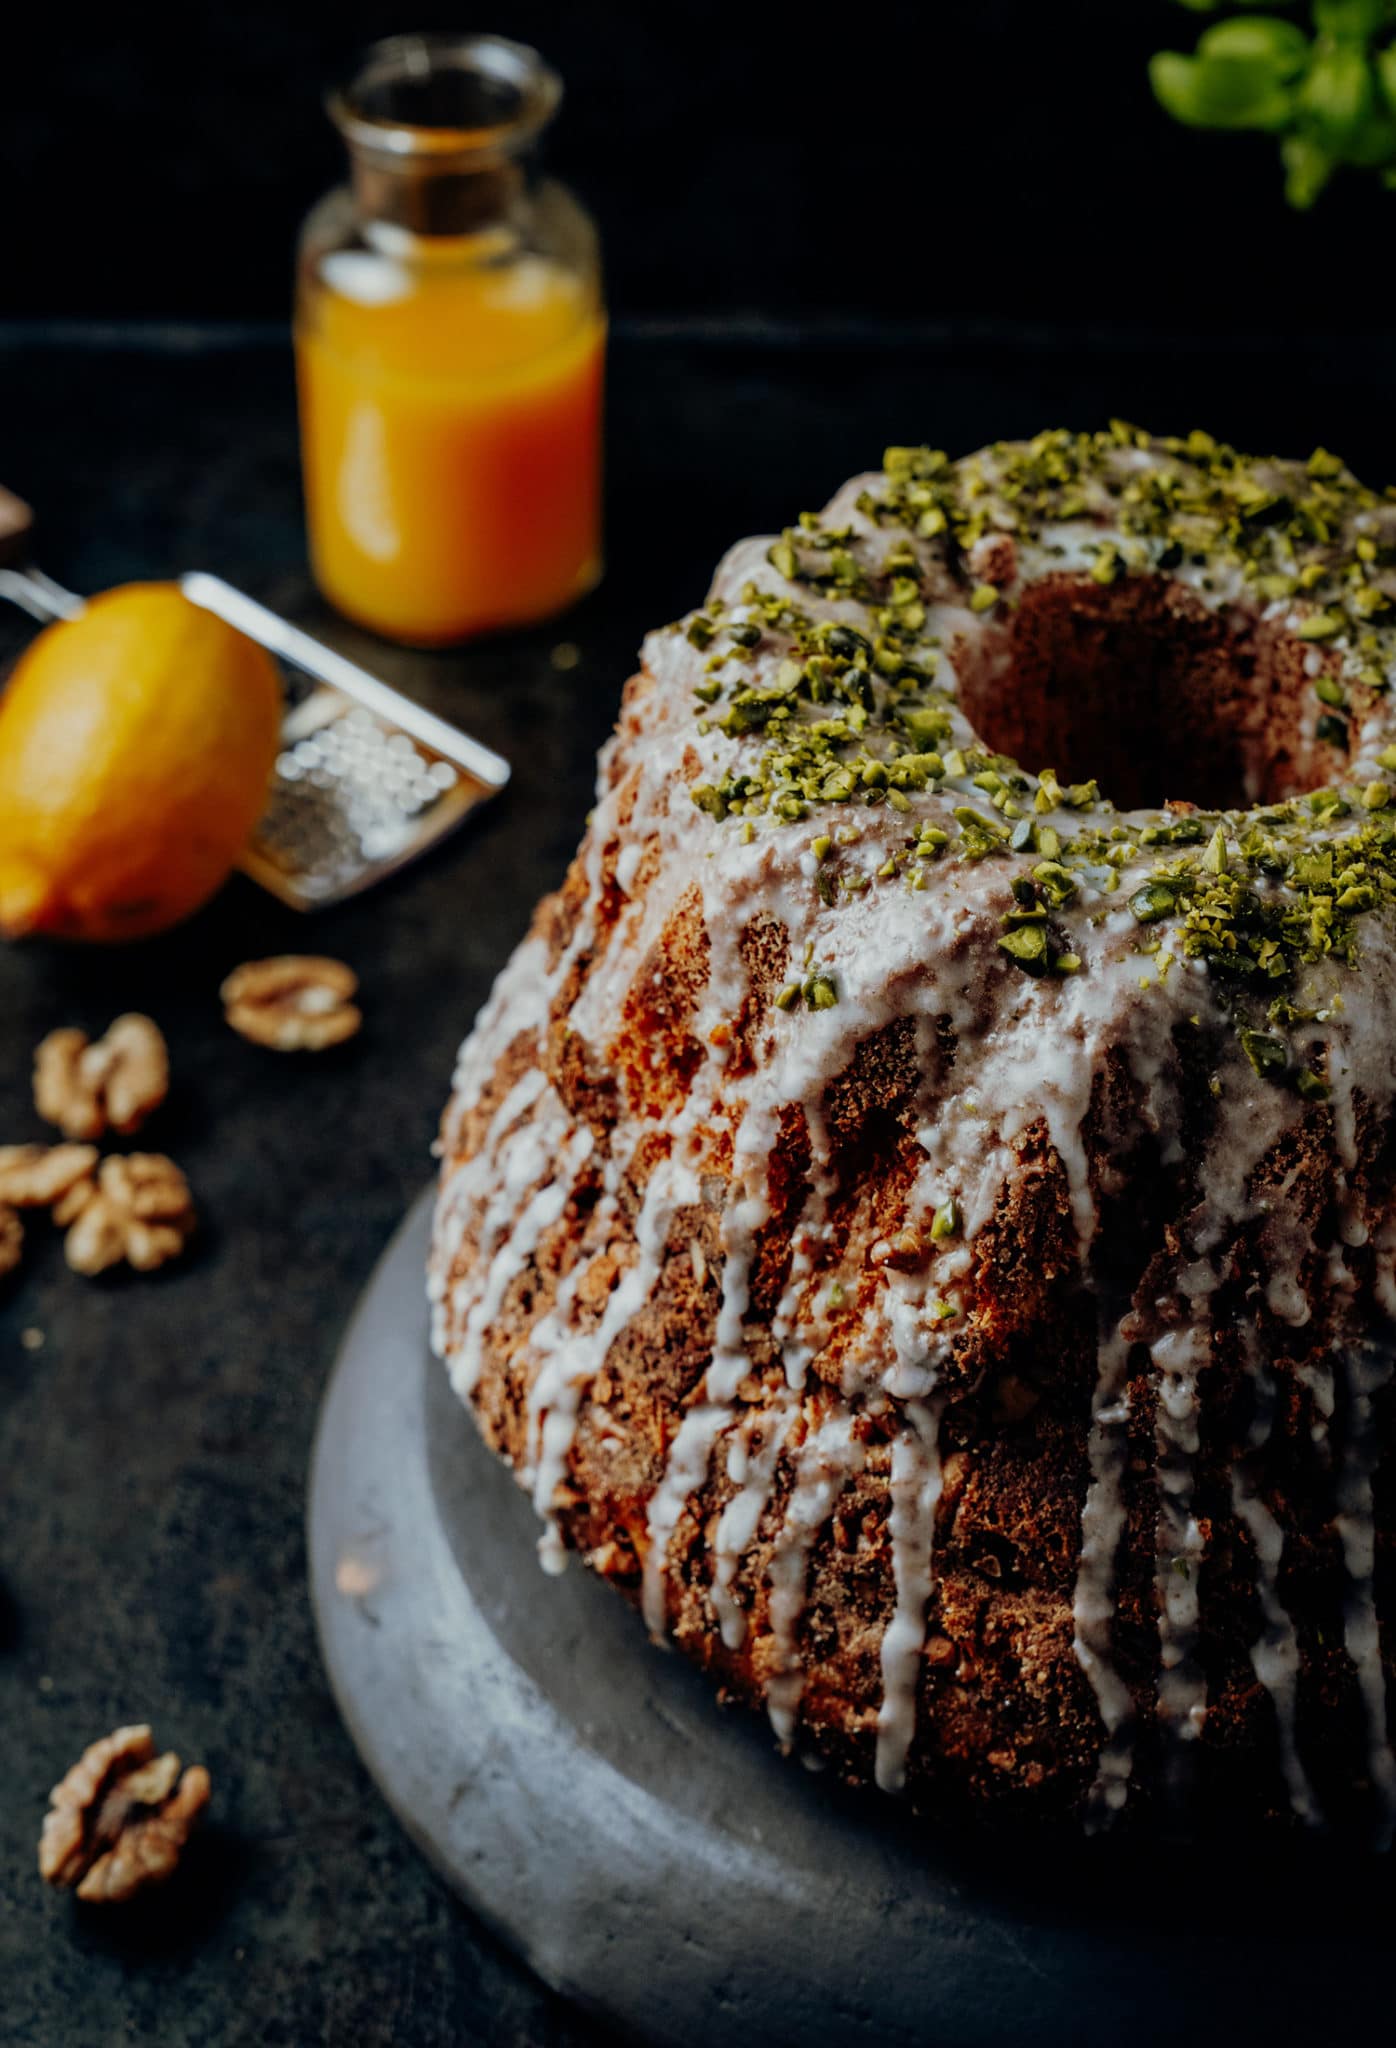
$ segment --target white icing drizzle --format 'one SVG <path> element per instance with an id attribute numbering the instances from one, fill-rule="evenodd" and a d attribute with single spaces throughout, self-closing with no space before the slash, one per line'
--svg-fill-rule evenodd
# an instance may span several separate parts
<path id="1" fill-rule="evenodd" d="M 1378 1847 L 1388 1849 L 1396 1832 L 1396 1765 L 1388 1730 L 1385 1678 L 1375 1597 L 1375 1536 L 1373 1478 L 1382 1450 L 1374 1428 L 1373 1398 L 1390 1382 L 1396 1362 L 1389 1330 L 1380 1343 L 1354 1326 L 1356 1283 L 1344 1249 L 1364 1245 L 1369 1234 L 1348 1178 L 1358 1165 L 1356 1114 L 1357 1082 L 1348 1045 L 1330 1045 L 1328 1061 L 1340 1228 L 1328 1262 L 1329 1290 L 1336 1305 L 1334 1322 L 1347 1399 L 1347 1424 L 1335 1477 L 1336 1527 L 1348 1576 L 1344 1628 L 1345 1647 L 1355 1669 L 1367 1724 L 1368 1770 L 1375 1808 L 1373 1834 Z"/>
<path id="2" fill-rule="evenodd" d="M 1279 1576 L 1285 1542 L 1283 1527 L 1260 1495 L 1256 1465 L 1272 1435 L 1275 1407 L 1275 1378 L 1263 1357 L 1254 1323 L 1241 1324 L 1242 1353 L 1254 1390 L 1254 1413 L 1245 1450 L 1233 1463 L 1230 1474 L 1231 1499 L 1238 1518 L 1248 1529 L 1256 1561 L 1256 1591 L 1265 1627 L 1250 1649 L 1251 1665 L 1273 1704 L 1283 1777 L 1293 1813 L 1310 1826 L 1320 1823 L 1322 1816 L 1317 1798 L 1299 1755 L 1297 1739 L 1297 1689 L 1301 1652 L 1294 1627 L 1279 1593 Z"/>
<path id="3" fill-rule="evenodd" d="M 763 818 L 748 840 L 698 817 L 687 789 L 731 765 L 732 739 L 694 721 L 692 691 L 707 658 L 676 632 L 646 641 L 646 672 L 603 756 L 573 932 L 551 968 L 542 936 L 529 938 L 504 971 L 458 1061 L 431 1272 L 433 1338 L 464 1397 L 475 1389 L 505 1297 L 564 1215 L 581 1175 L 602 1184 L 581 1255 L 522 1344 L 530 1365 L 526 1466 L 551 1563 L 564 1554 L 554 1515 L 585 1400 L 611 1349 L 660 1284 L 681 1210 L 701 1203 L 709 1174 L 724 1184 L 713 1348 L 649 1501 L 642 1598 L 651 1631 L 666 1625 L 670 1542 L 725 1433 L 731 1493 L 712 1535 L 712 1604 L 728 1648 L 741 1648 L 750 1625 L 733 1591 L 782 1471 L 794 1462 L 794 1483 L 769 1564 L 768 1640 L 753 1647 L 778 1735 L 791 1740 L 805 1686 L 799 1639 L 811 1547 L 862 1455 L 855 1423 L 866 1409 L 894 1410 L 889 1526 L 895 1599 L 882 1644 L 876 1775 L 888 1788 L 902 1783 L 915 1729 L 939 1485 L 939 1381 L 974 1272 L 974 1238 L 994 1216 L 1025 1136 L 1041 1123 L 1062 1166 L 1087 1288 L 1100 1222 L 1085 1127 L 1107 1052 L 1122 1050 L 1162 1167 L 1182 1159 L 1170 1033 L 1181 1018 L 1215 1032 L 1223 1016 L 1201 962 L 1174 959 L 1166 984 L 1142 961 L 1121 870 L 1071 930 L 1083 970 L 1065 981 L 1031 981 L 996 954 L 1003 885 L 994 863 L 943 862 L 926 890 L 874 885 L 908 830 L 892 807 L 852 812 L 858 841 L 844 861 L 863 889 L 827 905 L 814 889 L 809 827 Z M 1159 1716 L 1181 1742 L 1197 1734 L 1207 1707 L 1196 1659 L 1198 1530 L 1192 1503 L 1202 1383 L 1221 1248 L 1251 1215 L 1251 1174 L 1300 1113 L 1291 1095 L 1251 1074 L 1233 1047 L 1222 1065 L 1216 1134 L 1201 1155 L 1179 1314 L 1148 1346 L 1157 1375 Z M 576 1124 L 539 1068 L 511 1088 L 473 1158 L 454 1157 L 464 1121 L 521 1031 L 541 1046 L 558 995 L 580 970 L 566 1023 L 600 1063 L 611 1057 L 626 1002 L 677 906 L 697 887 L 710 971 L 688 1029 L 704 1053 L 682 1108 L 663 1119 L 669 1150 L 651 1167 L 657 1122 L 628 1103 L 602 1138 Z M 916 1229 L 943 1203 L 959 1211 L 959 1230 L 916 1275 L 893 1272 L 886 1240 L 856 1255 L 834 1236 L 837 1184 L 824 1112 L 826 1093 L 867 1039 L 899 1020 L 912 1019 L 922 1086 L 915 1110 L 920 1157 L 904 1213 Z M 1124 1805 L 1133 1766 L 1133 1699 L 1113 1663 L 1131 1341 L 1140 1320 L 1106 1318 L 1100 1335 L 1073 1613 L 1075 1653 L 1094 1691 L 1104 1732 L 1089 1812 L 1098 1822 Z M 1372 1729 L 1372 1779 L 1389 1808 L 1393 1798 L 1372 1580 L 1373 1391 L 1348 1358 L 1350 1425 L 1336 1480 L 1349 1585 L 1348 1642 Z M 768 1164 L 788 1107 L 803 1114 L 812 1153 L 783 1291 L 770 1327 L 785 1371 L 779 1397 L 745 1411 L 752 1265 L 773 1205 Z M 1347 1173 L 1357 1161 L 1357 1096 L 1390 1106 L 1390 946 L 1365 977 L 1382 978 L 1382 1010 L 1353 983 L 1346 1017 L 1322 1021 L 1336 1148 Z M 794 974 L 813 964 L 837 972 L 838 1002 L 831 1010 L 763 1013 L 754 1057 L 738 1072 L 730 1060 L 731 1024 L 746 977 L 740 937 L 757 916 L 785 927 Z M 1232 1500 L 1255 1545 L 1265 1636 L 1251 1657 L 1277 1708 L 1286 1781 L 1298 1811 L 1305 1781 L 1293 1749 L 1292 1646 L 1277 1588 L 1281 1537 L 1238 1457 Z M 988 632 L 932 547 L 923 551 L 941 643 L 936 680 L 949 702 L 954 745 L 973 745 L 948 648 Z M 1103 532 L 1094 515 L 1017 545 L 1019 577 L 1092 565 Z M 1272 1312 L 1296 1327 L 1308 1319 L 1299 1233 L 1275 1227 L 1265 1295 Z M 811 1367 L 837 1331 L 843 1404 L 792 1450 Z M 729 621 L 743 619 L 746 580 L 781 590 L 759 539 L 732 550 L 714 580 Z M 876 564 L 887 543 L 855 503 L 867 477 L 849 483 L 826 512 Z M 589 1331 L 579 1327 L 584 1286 L 633 1241 L 633 1254 Z M 862 605 L 791 588 L 812 616 L 866 623 Z M 1178 573 L 1215 605 L 1242 600 L 1240 587 L 1185 563 Z M 933 820 L 977 790 L 953 779 L 915 806 Z M 1321 1432 L 1333 1405 L 1324 1365 L 1308 1366 Z M 941 1072 L 936 1033 L 943 1020 L 958 1047 L 952 1071 Z M 1389 1249 L 1376 1280 L 1388 1315 L 1396 1306 Z M 1366 1225 L 1348 1200 L 1341 1241 L 1360 1245 Z M 753 656 L 751 682 L 768 682 L 778 651 Z M 1361 737 L 1373 756 L 1391 736 L 1378 720 Z M 467 1239 L 477 1252 L 454 1286 L 449 1276 Z M 1079 814 L 1044 816 L 1069 836 Z M 694 1250 L 696 1280 L 704 1286 L 710 1261 Z M 1145 467 L 1147 451 L 1130 450 L 1120 466 Z"/>
<path id="4" fill-rule="evenodd" d="M 481 1256 L 487 1263 L 487 1281 L 466 1316 L 461 1341 L 452 1363 L 453 1386 L 465 1398 L 477 1385 L 482 1367 L 484 1338 L 500 1311 L 510 1285 L 526 1270 L 544 1235 L 561 1218 L 573 1189 L 574 1179 L 593 1150 L 590 1130 L 569 1130 L 558 1151 L 553 1150 L 567 1121 L 552 1113 L 523 1128 L 532 1141 L 499 1151 L 506 1168 L 485 1212 Z M 517 1207 L 519 1185 L 531 1186 L 537 1184 L 522 1210 Z M 541 1178 L 552 1171 L 557 1178 Z"/>
<path id="5" fill-rule="evenodd" d="M 1389 1347 L 1365 1343 L 1349 1346 L 1344 1361 L 1348 1400 L 1348 1426 L 1337 1473 L 1335 1526 L 1341 1542 L 1349 1579 L 1345 1618 L 1345 1647 L 1357 1673 L 1368 1730 L 1368 1768 L 1376 1810 L 1374 1831 L 1377 1847 L 1390 1848 L 1396 1828 L 1396 1765 L 1388 1733 L 1385 1680 L 1375 1599 L 1375 1533 L 1372 1480 L 1381 1452 L 1373 1422 L 1373 1397 L 1392 1380 L 1393 1360 Z"/>
<path id="6" fill-rule="evenodd" d="M 613 1291 L 597 1327 L 582 1338 L 568 1332 L 560 1311 L 570 1308 L 575 1288 L 540 1326 L 533 1343 L 544 1360 L 530 1391 L 528 1410 L 531 1437 L 539 1443 L 534 1480 L 534 1505 L 547 1524 L 540 1553 L 547 1568 L 559 1571 L 566 1560 L 553 1517 L 553 1497 L 563 1480 L 585 1391 L 601 1369 L 612 1343 L 649 1299 L 663 1263 L 671 1223 L 678 1206 L 698 1199 L 698 1186 L 690 1169 L 671 1155 L 653 1171 L 636 1224 L 637 1258 Z"/>
<path id="7" fill-rule="evenodd" d="M 793 1491 L 768 1569 L 772 1647 L 766 1700 L 771 1724 L 782 1746 L 792 1742 L 805 1681 L 803 1658 L 798 1641 L 799 1624 L 805 1609 L 809 1557 L 819 1532 L 829 1519 L 840 1493 L 863 1463 L 863 1446 L 853 1433 L 854 1417 L 841 1406 L 807 1437 L 799 1455 Z"/>
<path id="8" fill-rule="evenodd" d="M 1116 1571 L 1126 1520 L 1122 1489 L 1127 1454 L 1128 1378 L 1131 1344 L 1118 1326 L 1102 1336 L 1087 1451 L 1089 1476 L 1082 1512 L 1082 1545 L 1073 1600 L 1074 1651 L 1094 1690 L 1105 1734 L 1087 1804 L 1087 1826 L 1097 1830 L 1125 1805 L 1133 1762 L 1133 1698 L 1112 1662 L 1112 1634 L 1116 1611 Z"/>
<path id="9" fill-rule="evenodd" d="M 1210 1360 L 1211 1329 L 1208 1305 L 1217 1278 L 1207 1261 L 1197 1260 L 1182 1274 L 1178 1287 L 1192 1309 L 1187 1321 L 1154 1342 L 1150 1357 L 1159 1374 L 1155 1421 L 1159 1502 L 1155 1546 L 1155 1574 L 1161 1666 L 1156 1707 L 1165 1732 L 1180 1742 L 1193 1740 L 1201 1733 L 1206 1707 L 1205 1679 L 1193 1656 L 1199 1629 L 1199 1576 L 1205 1548 L 1193 1508 L 1194 1466 L 1199 1447 L 1199 1374 Z"/>
<path id="10" fill-rule="evenodd" d="M 741 1647 L 747 1634 L 747 1618 L 732 1589 L 742 1559 L 753 1543 L 770 1497 L 778 1463 L 794 1411 L 792 1402 L 749 1416 L 733 1437 L 727 1460 L 728 1476 L 737 1489 L 719 1517 L 713 1543 L 714 1568 L 711 1596 L 725 1646 L 734 1651 Z"/>
<path id="11" fill-rule="evenodd" d="M 932 1560 L 935 1517 L 942 1487 L 938 1408 L 925 1401 L 910 1401 L 906 1409 L 909 1425 L 892 1444 L 889 1521 L 897 1604 L 885 1630 L 881 1650 L 883 1697 L 878 1716 L 876 1750 L 876 1781 L 883 1791 L 898 1792 L 904 1787 L 908 1753 L 915 1733 L 920 1669 L 926 1629 L 926 1612 L 932 1589 Z"/>
<path id="12" fill-rule="evenodd" d="M 703 1403 L 687 1410 L 671 1447 L 660 1483 L 650 1498 L 647 1525 L 647 1547 L 643 1566 L 642 1613 L 652 1636 L 661 1639 L 666 1627 L 668 1546 L 688 1498 L 706 1481 L 714 1444 L 731 1419 L 728 1404 Z"/>

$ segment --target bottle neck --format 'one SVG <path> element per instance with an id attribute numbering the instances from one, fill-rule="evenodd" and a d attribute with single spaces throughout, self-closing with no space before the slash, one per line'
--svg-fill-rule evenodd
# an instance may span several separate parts
<path id="1" fill-rule="evenodd" d="M 351 189 L 355 210 L 366 239 L 384 242 L 402 237 L 455 238 L 479 235 L 501 226 L 514 217 L 529 187 L 531 165 L 515 157 L 502 157 L 460 165 L 443 164 L 434 159 L 388 158 L 355 150 L 351 154 Z"/>
<path id="2" fill-rule="evenodd" d="M 507 226 L 516 216 L 532 181 L 535 144 L 556 111 L 562 84 L 532 48 L 490 35 L 436 35 L 393 36 L 369 48 L 347 86 L 331 95 L 328 108 L 350 151 L 352 200 L 367 240 L 404 236 L 458 240 Z"/>

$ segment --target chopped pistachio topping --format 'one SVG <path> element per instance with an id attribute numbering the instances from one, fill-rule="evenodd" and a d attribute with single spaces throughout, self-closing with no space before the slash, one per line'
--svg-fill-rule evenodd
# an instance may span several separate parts
<path id="1" fill-rule="evenodd" d="M 1238 590 L 1306 649 L 1313 741 L 1349 754 L 1396 662 L 1396 511 L 1323 449 L 1305 465 L 1252 460 L 1202 432 L 1159 441 L 1120 421 L 1098 434 L 1047 433 L 955 462 L 938 450 L 893 447 L 849 526 L 806 514 L 767 550 L 777 587 L 748 584 L 734 603 L 712 600 L 680 629 L 703 658 L 692 709 L 701 731 L 736 743 L 715 753 L 691 799 L 714 820 L 736 819 L 743 837 L 838 806 L 850 824 L 816 823 L 809 845 L 818 900 L 833 916 L 870 889 L 924 890 L 943 866 L 985 862 L 1006 893 L 999 948 L 1028 975 L 1074 974 L 1096 955 L 1077 934 L 1107 920 L 1148 957 L 1147 986 L 1199 965 L 1218 983 L 1255 1069 L 1318 1099 L 1324 1076 L 1291 1048 L 1293 1031 L 1320 1016 L 1313 990 L 1356 959 L 1361 918 L 1396 909 L 1396 745 L 1374 756 L 1391 778 L 1332 787 L 1250 811 L 1117 814 L 1092 780 L 1066 785 L 1050 766 L 1033 775 L 975 743 L 957 709 L 957 681 L 935 631 L 935 606 L 950 595 L 988 617 L 1014 600 L 970 567 L 977 543 L 998 534 L 1055 548 L 1061 527 L 1078 526 L 1063 542 L 1098 583 L 1174 571 L 1229 603 Z M 781 1008 L 827 1007 L 838 999 L 833 979 L 806 965 L 775 1000 Z M 860 810 L 884 810 L 875 861 L 857 872 L 833 855 L 856 840 Z M 815 617 L 814 598 L 840 616 Z"/>

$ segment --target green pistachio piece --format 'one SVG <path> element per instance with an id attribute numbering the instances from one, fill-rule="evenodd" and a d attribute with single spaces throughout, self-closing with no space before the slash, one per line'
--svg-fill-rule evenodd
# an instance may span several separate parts
<path id="1" fill-rule="evenodd" d="M 1334 638 L 1346 631 L 1347 621 L 1341 613 L 1325 610 L 1320 610 L 1301 619 L 1295 629 L 1296 637 L 1304 641 L 1321 642 Z"/>
<path id="2" fill-rule="evenodd" d="M 1061 908 L 1078 893 L 1079 885 L 1077 878 L 1070 870 L 1053 860 L 1046 860 L 1034 867 L 1033 872 L 1034 879 L 1041 885 L 1050 902 L 1056 907 Z"/>
<path id="3" fill-rule="evenodd" d="M 1143 885 L 1129 897 L 1129 907 L 1136 920 L 1145 924 L 1155 922 L 1170 915 L 1176 907 L 1175 889 L 1166 881 L 1154 880 Z"/>
<path id="4" fill-rule="evenodd" d="M 1202 865 L 1205 870 L 1214 874 L 1221 875 L 1227 873 L 1227 842 L 1224 828 L 1218 825 L 1202 857 Z"/>
<path id="5" fill-rule="evenodd" d="M 1047 973 L 1049 964 L 1047 933 L 1043 925 L 1026 925 L 1004 934 L 996 943 L 1024 972 L 1036 976 Z"/>
<path id="6" fill-rule="evenodd" d="M 1273 1035 L 1242 1026 L 1238 1034 L 1242 1048 L 1255 1073 L 1262 1078 L 1274 1078 L 1283 1073 L 1288 1063 L 1288 1053 L 1284 1040 Z"/>

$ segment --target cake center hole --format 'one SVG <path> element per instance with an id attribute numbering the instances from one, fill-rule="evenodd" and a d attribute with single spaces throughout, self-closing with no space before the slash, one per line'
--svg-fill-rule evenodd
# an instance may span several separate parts
<path id="1" fill-rule="evenodd" d="M 1272 621 L 1231 625 L 1186 588 L 1162 578 L 1127 578 L 1105 587 L 1078 576 L 1057 576 L 1028 587 L 1016 608 L 955 656 L 962 707 L 984 742 L 1033 771 L 1052 766 L 1064 782 L 1097 779 L 1102 793 L 1122 809 L 1156 808 L 1180 799 L 1205 809 L 1233 809 L 1282 800 L 1342 777 L 1348 764 L 1344 722 L 1325 721 L 1306 666 L 1309 650 Z"/>

